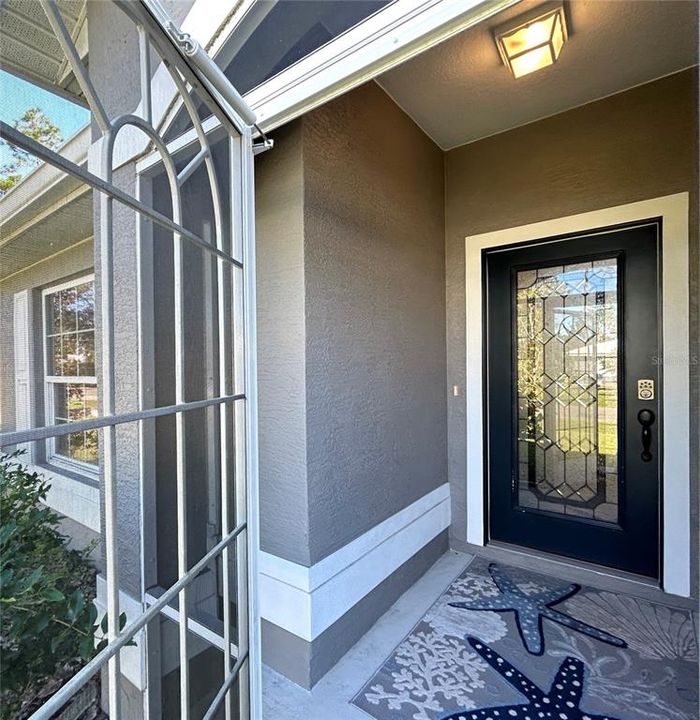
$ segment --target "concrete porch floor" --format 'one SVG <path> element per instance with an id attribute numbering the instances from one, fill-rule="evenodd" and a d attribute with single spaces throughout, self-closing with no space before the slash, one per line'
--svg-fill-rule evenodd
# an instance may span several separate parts
<path id="1" fill-rule="evenodd" d="M 309 692 L 268 667 L 263 667 L 263 720 L 367 720 L 368 715 L 350 703 L 352 699 L 452 582 L 459 576 L 475 556 L 471 554 L 450 550 L 439 559 L 422 578 L 400 597 L 397 601 L 351 649 L 331 671 Z M 563 580 L 602 590 L 606 590 L 659 603 L 668 607 L 696 611 L 695 601 L 663 594 L 658 588 L 573 565 L 524 555 L 498 547 L 478 554 L 485 558 L 525 569 L 532 565 L 531 570 Z M 693 613 L 697 633 L 698 615 Z"/>
<path id="2" fill-rule="evenodd" d="M 464 569 L 473 556 L 449 550 L 430 569 L 423 577 L 404 594 L 350 650 L 332 670 L 309 692 L 268 667 L 263 668 L 263 699 L 265 720 L 329 720 L 367 720 L 367 715 L 349 702 L 352 698 L 449 585 Z"/>

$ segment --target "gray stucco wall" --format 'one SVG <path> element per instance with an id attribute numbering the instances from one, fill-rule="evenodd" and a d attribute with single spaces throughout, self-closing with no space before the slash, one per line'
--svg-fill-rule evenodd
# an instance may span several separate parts
<path id="1" fill-rule="evenodd" d="M 258 348 L 259 464 L 261 547 L 265 551 L 305 565 L 310 563 L 309 542 L 306 430 L 306 347 L 303 191 L 303 155 L 301 122 L 297 122 L 275 133 L 275 150 L 258 157 L 256 164 L 256 199 Z"/>
<path id="2" fill-rule="evenodd" d="M 375 83 L 369 83 L 304 117 L 304 258 L 306 294 L 306 379 L 310 562 L 317 562 L 446 481 L 445 317 L 443 156 L 440 150 Z"/>
<path id="3" fill-rule="evenodd" d="M 260 466 L 262 550 L 308 566 L 317 562 L 446 481 L 445 331 L 443 154 L 376 84 L 370 83 L 324 106 L 276 133 L 274 151 L 259 158 L 256 168 L 257 203 Z"/>
<path id="4" fill-rule="evenodd" d="M 275 150 L 259 157 L 256 166 L 256 197 L 261 549 L 305 566 L 313 565 L 446 481 L 445 308 L 443 154 L 376 84 L 370 83 L 307 115 L 275 133 Z M 311 643 L 263 621 L 263 660 L 306 687 L 313 685 L 372 624 L 446 549 L 446 533 L 439 534 Z"/>
<path id="5" fill-rule="evenodd" d="M 140 87 L 138 37 L 137 31 L 131 20 L 113 3 L 87 2 L 87 18 L 89 38 L 90 66 L 90 76 L 107 115 L 112 118 L 125 112 L 131 112 L 136 109 L 140 96 Z M 115 59 L 119 60 L 118 82 L 114 82 Z M 93 139 L 99 138 L 99 131 L 93 121 Z"/>
<path id="6" fill-rule="evenodd" d="M 87 3 L 87 16 L 89 36 L 90 66 L 90 73 L 104 108 L 110 118 L 122 113 L 135 110 L 140 100 L 140 82 L 138 33 L 134 24 L 115 4 L 91 1 Z M 161 3 L 177 25 L 181 25 L 195 0 L 165 0 Z M 156 71 L 161 59 L 156 54 L 152 52 L 152 72 Z M 115 57 L 119 59 L 118 82 L 114 82 Z M 102 75 L 109 84 L 108 91 L 104 91 L 100 78 Z M 97 137 L 96 130 L 93 137 Z"/>
<path id="7" fill-rule="evenodd" d="M 691 344 L 688 357 L 698 356 L 698 173 L 697 72 L 695 68 L 538 122 L 452 150 L 446 154 L 446 252 L 448 385 L 465 385 L 465 236 L 685 191 L 690 192 L 690 234 Z M 466 542 L 465 397 L 449 397 L 448 408 L 449 448 L 449 473 L 453 506 L 451 538 L 456 547 Z M 691 364 L 691 468 L 693 513 L 698 507 L 698 365 Z M 692 550 L 697 548 L 697 518 L 694 514 Z"/>
<path id="8" fill-rule="evenodd" d="M 90 55 L 90 76 L 98 96 L 110 118 L 137 108 L 139 94 L 138 37 L 134 25 L 116 6 L 109 3 L 88 3 L 88 24 Z M 117 503 L 119 579 L 123 590 L 137 597 L 141 594 L 141 519 L 138 427 L 135 422 L 118 427 L 116 431 Z M 113 202 L 113 278 L 115 308 L 135 308 L 137 302 L 136 241 L 136 218 L 134 212 L 119 203 Z M 138 329 L 136 312 L 114 312 L 115 409 L 118 413 L 137 410 L 139 394 L 137 357 Z M 130 164 L 115 171 L 113 181 L 122 189 L 133 195 L 135 187 L 135 168 Z M 96 282 L 96 303 L 99 308 L 102 296 L 100 253 L 95 256 Z M 93 204 L 95 237 L 99 243 L 101 200 L 96 193 Z M 99 348 L 102 341 L 101 312 L 96 317 L 96 343 Z M 99 362 L 97 371 L 98 391 L 101 396 L 104 385 Z M 119 83 L 114 82 L 115 58 L 119 58 Z M 99 138 L 99 132 L 93 119 L 93 139 Z M 104 473 L 101 472 L 101 494 L 104 498 Z M 104 503 L 102 503 L 102 522 L 104 526 Z"/>

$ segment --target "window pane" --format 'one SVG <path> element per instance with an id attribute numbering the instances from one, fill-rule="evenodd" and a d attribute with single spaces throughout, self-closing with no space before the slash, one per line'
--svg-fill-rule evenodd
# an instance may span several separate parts
<path id="1" fill-rule="evenodd" d="M 76 352 L 78 363 L 78 370 L 77 374 L 80 376 L 95 376 L 95 368 L 94 347 L 95 343 L 93 331 L 84 331 L 77 334 L 77 348 Z"/>
<path id="2" fill-rule="evenodd" d="M 86 413 L 86 418 L 94 418 L 98 416 L 98 405 L 97 386 L 93 384 L 94 385 L 84 385 L 84 398 Z"/>
<path id="3" fill-rule="evenodd" d="M 63 348 L 62 365 L 62 370 L 60 374 L 66 376 L 74 376 L 78 375 L 77 348 L 77 337 L 75 333 L 69 333 L 71 334 L 64 335 L 62 341 Z"/>
<path id="4" fill-rule="evenodd" d="M 80 285 L 76 289 L 77 297 L 76 301 L 78 330 L 82 330 L 94 328 L 94 282 L 90 282 Z"/>
<path id="5" fill-rule="evenodd" d="M 55 439 L 55 445 L 56 453 L 65 457 L 69 457 L 70 453 L 69 449 L 70 443 L 70 435 L 63 435 L 65 436 L 60 436 Z"/>
<path id="6" fill-rule="evenodd" d="M 97 390 L 96 385 L 53 383 L 54 399 L 54 424 L 68 423 L 97 417 Z M 56 439 L 55 449 L 56 453 L 72 459 L 97 465 L 98 457 L 97 431 L 86 431 L 71 434 Z"/>
<path id="7" fill-rule="evenodd" d="M 76 331 L 76 298 L 77 296 L 75 287 L 60 291 L 61 332 Z"/>
<path id="8" fill-rule="evenodd" d="M 68 403 L 68 387 L 70 386 L 60 383 L 53 383 L 54 403 L 54 420 L 56 424 L 61 424 L 67 422 L 68 418 L 68 413 L 67 409 Z"/>
<path id="9" fill-rule="evenodd" d="M 49 294 L 46 303 L 47 320 L 46 325 L 47 335 L 46 342 L 47 374 L 54 376 L 95 376 L 95 361 L 94 318 L 95 310 L 94 283 L 90 281 Z"/>
<path id="10" fill-rule="evenodd" d="M 521 506 L 615 523 L 618 519 L 618 330 L 618 262 L 614 258 L 518 272 L 516 289 L 517 339 L 519 502 Z"/>
<path id="11" fill-rule="evenodd" d="M 49 333 L 57 334 L 61 332 L 61 324 L 60 301 L 60 293 L 55 293 L 49 297 L 49 302 L 50 320 L 48 325 Z"/>
<path id="12" fill-rule="evenodd" d="M 94 317 L 95 310 L 94 283 L 90 281 L 49 294 L 46 300 L 46 343 L 47 375 L 62 377 L 95 377 L 95 356 Z M 53 417 L 48 419 L 55 424 L 63 424 L 97 417 L 97 388 L 95 384 L 51 382 L 46 386 L 53 402 Z M 93 430 L 73 433 L 55 439 L 49 448 L 53 453 L 73 460 L 94 464 L 98 463 L 98 432 Z"/>
<path id="13" fill-rule="evenodd" d="M 47 371 L 49 375 L 62 375 L 62 339 L 60 335 L 47 338 L 47 356 L 48 366 Z"/>

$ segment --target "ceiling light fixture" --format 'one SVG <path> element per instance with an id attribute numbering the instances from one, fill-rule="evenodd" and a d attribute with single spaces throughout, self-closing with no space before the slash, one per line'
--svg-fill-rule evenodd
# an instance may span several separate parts
<path id="1" fill-rule="evenodd" d="M 568 35 L 563 4 L 548 4 L 535 9 L 530 13 L 517 17 L 512 21 L 495 29 L 494 38 L 504 63 L 508 66 L 514 77 L 518 78 L 551 65 L 557 61 Z"/>

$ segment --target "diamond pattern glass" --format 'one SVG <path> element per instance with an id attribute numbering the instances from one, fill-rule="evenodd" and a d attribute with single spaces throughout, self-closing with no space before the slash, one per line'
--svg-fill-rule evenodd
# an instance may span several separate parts
<path id="1" fill-rule="evenodd" d="M 518 505 L 522 507 L 618 523 L 618 264 L 615 258 L 600 260 L 518 271 L 515 291 L 517 343 L 517 405 Z"/>

